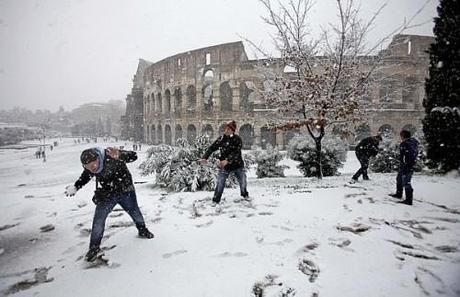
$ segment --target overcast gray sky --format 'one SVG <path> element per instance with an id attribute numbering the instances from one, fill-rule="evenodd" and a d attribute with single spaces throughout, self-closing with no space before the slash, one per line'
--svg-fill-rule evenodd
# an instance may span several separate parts
<path id="1" fill-rule="evenodd" d="M 258 0 L 46 0 L 0 0 L 0 109 L 8 109 L 17 106 L 33 109 L 49 109 L 55 112 L 61 104 L 67 110 L 84 103 L 117 99 L 124 100 L 130 90 L 139 57 L 154 62 L 177 53 L 212 45 L 240 40 L 239 34 L 270 48 L 269 29 L 259 17 L 266 13 Z M 382 36 L 389 33 L 424 4 L 426 0 L 389 0 L 386 9 L 378 18 L 372 37 Z M 335 0 L 318 0 L 311 14 L 311 23 L 313 30 L 333 19 L 336 15 Z M 414 22 L 430 21 L 436 15 L 437 0 L 432 0 Z M 362 15 L 369 17 L 384 1 L 362 0 Z M 415 34 L 432 35 L 433 21 L 406 32 Z M 247 53 L 251 55 L 250 47 L 245 43 Z"/>

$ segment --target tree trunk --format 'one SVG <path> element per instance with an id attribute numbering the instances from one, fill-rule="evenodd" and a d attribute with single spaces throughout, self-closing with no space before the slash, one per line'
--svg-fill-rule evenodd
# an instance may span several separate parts
<path id="1" fill-rule="evenodd" d="M 309 124 L 307 124 L 307 128 L 310 135 L 313 139 L 315 141 L 316 153 L 316 171 L 318 179 L 322 179 L 323 175 L 322 174 L 322 169 L 321 154 L 322 144 L 321 146 L 322 138 L 323 138 L 325 134 L 325 130 L 323 125 L 319 125 L 319 130 L 320 132 L 318 136 L 315 136 L 312 131 Z"/>
<path id="2" fill-rule="evenodd" d="M 313 140 L 315 140 L 316 148 L 316 167 L 317 175 L 318 179 L 322 179 L 322 167 L 321 156 L 321 152 L 322 144 L 321 146 L 322 137 L 318 137 Z"/>

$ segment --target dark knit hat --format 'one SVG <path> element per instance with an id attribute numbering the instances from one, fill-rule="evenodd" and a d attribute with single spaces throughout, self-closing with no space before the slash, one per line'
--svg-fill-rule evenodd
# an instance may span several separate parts
<path id="1" fill-rule="evenodd" d="M 233 119 L 232 121 L 229 121 L 226 125 L 226 127 L 230 128 L 233 132 L 235 132 L 237 127 L 236 123 Z"/>
<path id="2" fill-rule="evenodd" d="M 98 155 L 95 149 L 93 148 L 89 148 L 91 149 L 87 149 L 82 152 L 80 157 L 81 163 L 85 165 L 94 161 L 97 160 L 98 156 Z"/>

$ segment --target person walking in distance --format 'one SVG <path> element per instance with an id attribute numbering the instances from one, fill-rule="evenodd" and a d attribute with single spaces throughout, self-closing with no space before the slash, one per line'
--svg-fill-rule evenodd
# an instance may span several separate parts
<path id="1" fill-rule="evenodd" d="M 219 162 L 218 164 L 219 170 L 217 179 L 217 183 L 212 200 L 214 204 L 219 204 L 224 190 L 226 179 L 231 173 L 235 174 L 239 183 L 241 196 L 246 199 L 249 198 L 249 194 L 247 190 L 247 179 L 242 156 L 242 140 L 240 136 L 235 133 L 237 127 L 236 122 L 232 120 L 226 124 L 223 135 L 221 136 L 208 148 L 200 161 L 201 164 L 206 164 L 209 157 L 214 151 L 218 150 L 220 151 Z"/>
<path id="2" fill-rule="evenodd" d="M 92 226 L 89 250 L 86 256 L 86 260 L 90 262 L 94 261 L 101 253 L 100 246 L 105 227 L 106 219 L 117 203 L 132 217 L 138 232 L 139 237 L 149 239 L 155 237 L 147 228 L 143 217 L 138 205 L 134 186 L 131 174 L 128 169 L 126 163 L 132 162 L 137 159 L 137 154 L 132 151 L 126 151 L 111 147 L 106 149 L 98 148 L 92 148 L 84 150 L 81 154 L 80 159 L 84 169 L 79 179 L 72 185 L 67 186 L 65 192 L 66 196 L 74 196 L 76 192 L 89 182 L 92 177 L 96 177 L 96 189 L 93 200 L 96 205 Z"/>

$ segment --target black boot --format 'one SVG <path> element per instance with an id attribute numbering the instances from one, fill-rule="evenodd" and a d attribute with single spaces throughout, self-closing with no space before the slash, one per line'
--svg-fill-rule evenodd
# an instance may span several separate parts
<path id="1" fill-rule="evenodd" d="M 402 197 L 402 193 L 398 192 L 394 193 L 396 194 L 387 194 L 391 197 L 401 199 Z"/>
<path id="2" fill-rule="evenodd" d="M 241 195 L 244 199 L 249 199 L 249 194 L 250 193 L 246 192 L 245 193 Z"/>
<path id="3" fill-rule="evenodd" d="M 154 234 L 149 231 L 145 226 L 144 228 L 140 229 L 139 229 L 138 233 L 139 237 L 143 238 L 148 239 L 154 238 Z"/>
<path id="4" fill-rule="evenodd" d="M 400 202 L 400 203 L 408 205 L 413 205 L 413 190 L 406 190 L 406 198 L 405 200 Z"/>
<path id="5" fill-rule="evenodd" d="M 146 224 L 136 224 L 137 230 L 138 228 L 138 233 L 139 237 L 143 238 L 148 239 L 154 238 L 154 234 L 149 231 L 145 225 Z"/>
<path id="6" fill-rule="evenodd" d="M 98 247 L 93 247 L 91 248 L 90 248 L 85 257 L 85 258 L 87 262 L 91 262 L 95 261 L 98 257 L 102 255 L 102 250 Z"/>

